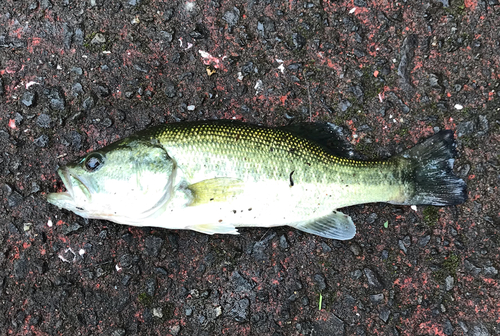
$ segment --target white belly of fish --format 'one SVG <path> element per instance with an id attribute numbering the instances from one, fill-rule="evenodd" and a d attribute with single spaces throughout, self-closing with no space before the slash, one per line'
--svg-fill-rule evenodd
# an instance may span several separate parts
<path id="1" fill-rule="evenodd" d="M 233 233 L 234 227 L 247 227 L 251 226 L 268 227 L 287 225 L 305 221 L 324 216 L 333 211 L 332 204 L 320 199 L 319 193 L 312 191 L 313 185 L 291 186 L 282 181 L 265 181 L 246 184 L 242 193 L 230 200 L 222 202 L 213 202 L 192 206 L 190 204 L 192 198 L 186 188 L 177 188 L 165 211 L 159 216 L 144 222 L 144 226 L 155 226 L 173 229 L 191 229 L 207 233 Z"/>

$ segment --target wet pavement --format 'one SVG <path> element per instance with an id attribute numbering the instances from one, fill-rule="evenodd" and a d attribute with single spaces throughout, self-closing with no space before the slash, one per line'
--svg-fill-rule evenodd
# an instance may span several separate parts
<path id="1" fill-rule="evenodd" d="M 23 1 L 5 0 L 0 15 L 0 335 L 470 335 L 500 335 L 500 203 L 498 186 L 500 182 L 500 3 L 496 0 L 398 2 L 357 0 L 345 1 L 200 0 L 196 1 L 117 0 L 41 0 Z M 55 172 L 58 166 L 143 128 L 167 122 L 229 118 L 272 126 L 308 121 L 329 121 L 341 126 L 356 149 L 370 158 L 389 157 L 442 129 L 454 130 L 458 143 L 457 174 L 467 181 L 470 199 L 463 205 L 443 208 L 372 204 L 344 209 L 358 226 L 354 240 L 341 242 L 306 234 L 290 228 L 242 229 L 239 236 L 208 236 L 193 232 L 129 227 L 98 220 L 87 220 L 47 204 L 44 196 L 63 187 Z"/>

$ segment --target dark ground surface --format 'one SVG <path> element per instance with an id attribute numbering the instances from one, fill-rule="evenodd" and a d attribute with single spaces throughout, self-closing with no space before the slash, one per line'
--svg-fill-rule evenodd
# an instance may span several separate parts
<path id="1" fill-rule="evenodd" d="M 0 265 L 0 335 L 479 335 L 500 335 L 500 216 L 499 211 L 500 7 L 497 0 L 457 0 L 400 2 L 359 0 L 347 1 L 198 0 L 194 2 L 143 0 L 38 0 L 22 1 L 4 0 L 0 12 Z M 355 146 L 370 158 L 385 157 L 407 148 L 439 129 L 455 129 L 458 140 L 457 173 L 468 182 L 469 200 L 461 206 L 442 208 L 418 207 L 417 212 L 406 207 L 378 204 L 345 208 L 357 224 L 358 234 L 349 242 L 332 241 L 286 228 L 241 230 L 241 236 L 208 236 L 192 232 L 119 226 L 105 221 L 86 220 L 47 204 L 44 195 L 61 187 L 55 168 L 74 158 L 148 126 L 168 122 L 217 118 L 234 118 L 267 125 L 283 125 L 300 121 L 330 121 L 342 126 Z"/>

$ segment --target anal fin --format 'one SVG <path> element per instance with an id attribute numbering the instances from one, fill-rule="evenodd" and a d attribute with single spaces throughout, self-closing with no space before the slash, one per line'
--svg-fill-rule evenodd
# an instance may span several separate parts
<path id="1" fill-rule="evenodd" d="M 356 233 L 356 228 L 350 216 L 338 211 L 334 211 L 333 213 L 309 222 L 294 225 L 294 227 L 302 231 L 313 234 L 318 235 L 322 237 L 339 240 L 348 240 L 353 238 Z"/>
<path id="2" fill-rule="evenodd" d="M 232 234 L 236 235 L 239 234 L 239 233 L 235 226 L 234 226 L 230 224 L 217 223 L 215 224 L 201 224 L 193 225 L 186 228 L 189 229 L 199 232 L 211 235 L 216 234 Z"/>

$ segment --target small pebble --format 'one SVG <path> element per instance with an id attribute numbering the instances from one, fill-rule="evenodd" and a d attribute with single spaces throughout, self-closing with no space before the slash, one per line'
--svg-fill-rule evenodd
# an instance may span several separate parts
<path id="1" fill-rule="evenodd" d="M 165 95 L 169 98 L 174 98 L 176 95 L 177 94 L 177 90 L 175 86 L 172 82 L 166 82 L 165 85 L 165 91 L 164 89 Z"/>
<path id="2" fill-rule="evenodd" d="M 91 95 L 87 97 L 83 100 L 82 106 L 83 110 L 87 111 L 93 108 L 95 103 L 94 97 Z"/>
<path id="3" fill-rule="evenodd" d="M 161 318 L 160 319 L 163 317 L 163 313 L 161 308 L 153 308 L 153 316 L 157 318 Z"/>
<path id="4" fill-rule="evenodd" d="M 293 46 L 295 50 L 300 50 L 306 45 L 307 41 L 300 33 L 293 33 L 292 36 L 292 40 Z"/>
<path id="5" fill-rule="evenodd" d="M 328 253 L 332 251 L 331 247 L 324 242 L 321 242 L 321 245 L 323 252 Z"/>
<path id="6" fill-rule="evenodd" d="M 361 247 L 356 243 L 352 243 L 349 247 L 351 251 L 355 256 L 359 256 L 361 253 Z"/>
<path id="7" fill-rule="evenodd" d="M 366 268 L 363 270 L 368 282 L 369 286 L 375 288 L 382 289 L 383 287 L 377 276 L 375 272 L 368 268 Z"/>
<path id="8" fill-rule="evenodd" d="M 446 335 L 452 335 L 454 330 L 454 329 L 451 323 L 448 319 L 445 319 L 444 323 L 443 324 L 443 331 L 445 334 Z"/>
<path id="9" fill-rule="evenodd" d="M 361 270 L 356 270 L 350 273 L 351 277 L 351 278 L 355 279 L 359 279 L 362 275 L 362 274 Z"/>
<path id="10" fill-rule="evenodd" d="M 181 329 L 180 325 L 176 325 L 171 327 L 170 328 L 170 332 L 172 335 L 173 336 L 177 336 L 179 333 Z"/>
<path id="11" fill-rule="evenodd" d="M 79 76 L 83 74 L 83 72 L 82 68 L 78 67 L 72 67 L 70 70 L 70 72 L 74 74 Z"/>
<path id="12" fill-rule="evenodd" d="M 79 83 L 74 83 L 72 87 L 72 95 L 76 97 L 80 94 L 83 93 L 83 88 L 81 84 Z"/>
<path id="13" fill-rule="evenodd" d="M 488 266 L 490 267 L 484 267 L 483 270 L 483 274 L 488 277 L 492 277 L 498 274 L 498 270 L 494 267 L 492 266 Z"/>
<path id="14" fill-rule="evenodd" d="M 24 199 L 23 196 L 16 191 L 13 191 L 7 198 L 9 207 L 15 207 L 19 205 L 23 200 Z"/>
<path id="15" fill-rule="evenodd" d="M 389 256 L 389 254 L 387 250 L 383 250 L 381 253 L 381 259 L 383 260 L 387 260 Z"/>
<path id="16" fill-rule="evenodd" d="M 279 241 L 281 249 L 287 249 L 289 246 L 286 238 L 285 235 L 281 235 L 280 238 L 280 243 Z"/>
<path id="17" fill-rule="evenodd" d="M 115 329 L 111 334 L 111 336 L 125 336 L 126 334 L 126 330 L 121 328 L 117 328 L 119 329 Z"/>
<path id="18" fill-rule="evenodd" d="M 36 100 L 36 92 L 26 91 L 23 94 L 21 101 L 25 106 L 30 107 L 34 105 Z"/>
<path id="19" fill-rule="evenodd" d="M 104 35 L 100 33 L 96 33 L 94 37 L 93 38 L 90 43 L 93 44 L 101 44 L 106 42 L 106 39 Z"/>
<path id="20" fill-rule="evenodd" d="M 388 308 L 384 306 L 385 307 L 381 307 L 379 316 L 386 324 L 388 320 L 391 313 L 391 310 Z"/>
<path id="21" fill-rule="evenodd" d="M 324 276 L 320 274 L 316 274 L 314 277 L 314 280 L 317 285 L 319 290 L 322 291 L 325 289 L 326 289 L 326 284 Z"/>
<path id="22" fill-rule="evenodd" d="M 384 299 L 384 294 L 380 293 L 378 294 L 370 295 L 370 301 L 373 303 L 379 303 L 383 301 Z"/>
<path id="23" fill-rule="evenodd" d="M 50 116 L 44 113 L 43 113 L 39 115 L 36 121 L 36 123 L 39 127 L 44 128 L 50 128 L 51 126 L 51 120 Z"/>
<path id="24" fill-rule="evenodd" d="M 430 235 L 426 235 L 426 236 L 420 238 L 418 242 L 418 246 L 423 248 L 424 247 L 427 245 L 431 238 Z"/>
<path id="25" fill-rule="evenodd" d="M 233 7 L 233 9 L 226 11 L 222 18 L 223 20 L 227 22 L 230 27 L 237 25 L 239 21 L 240 17 L 240 12 L 238 8 L 237 7 Z"/>
<path id="26" fill-rule="evenodd" d="M 51 89 L 50 89 L 47 96 L 49 100 L 50 107 L 54 110 L 55 110 L 59 111 L 64 110 L 65 106 L 64 96 L 60 89 L 58 88 L 53 88 Z"/>
<path id="27" fill-rule="evenodd" d="M 467 271 L 474 276 L 476 276 L 480 274 L 481 270 L 482 269 L 478 267 L 473 264 L 468 260 L 466 259 L 464 262 L 464 266 L 466 270 Z"/>
<path id="28" fill-rule="evenodd" d="M 162 238 L 154 236 L 147 236 L 144 242 L 145 246 L 145 253 L 149 255 L 149 256 L 156 257 L 159 253 L 164 241 Z"/>
<path id="29" fill-rule="evenodd" d="M 445 287 L 446 291 L 451 291 L 449 290 L 453 289 L 454 285 L 454 278 L 451 276 L 447 276 L 445 280 Z"/>
<path id="30" fill-rule="evenodd" d="M 34 140 L 34 144 L 39 147 L 43 148 L 47 146 L 49 141 L 49 137 L 46 135 L 44 134 Z"/>

